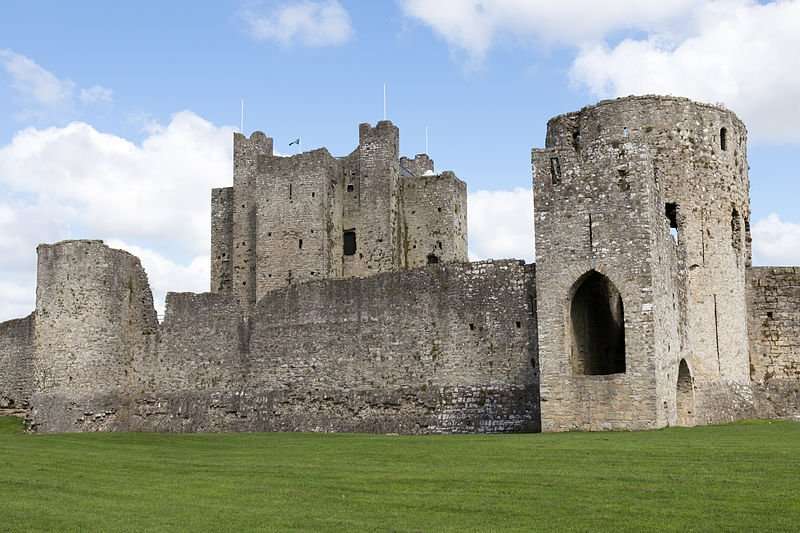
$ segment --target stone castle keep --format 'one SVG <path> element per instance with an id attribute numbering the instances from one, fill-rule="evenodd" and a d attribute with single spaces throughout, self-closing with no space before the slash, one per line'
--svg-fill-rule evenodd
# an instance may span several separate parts
<path id="1" fill-rule="evenodd" d="M 164 321 L 158 321 L 146 275 L 137 257 L 94 240 L 69 241 L 39 246 L 36 309 L 29 317 L 0 324 L 0 407 L 21 410 L 36 431 L 353 431 L 413 433 L 647 429 L 757 418 L 800 417 L 800 268 L 752 267 L 746 129 L 731 111 L 681 98 L 648 96 L 616 99 L 553 118 L 548 124 L 545 148 L 532 150 L 536 264 L 515 260 L 467 262 L 467 187 L 451 172 L 436 173 L 429 156 L 400 157 L 398 129 L 389 121 L 360 125 L 358 148 L 343 158 L 320 149 L 288 157 L 275 156 L 270 137 L 234 135 L 233 187 L 212 190 L 211 292 L 168 294 Z"/>

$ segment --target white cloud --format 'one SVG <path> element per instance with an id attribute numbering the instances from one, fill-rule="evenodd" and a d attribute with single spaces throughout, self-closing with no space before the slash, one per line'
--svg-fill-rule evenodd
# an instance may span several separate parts
<path id="1" fill-rule="evenodd" d="M 800 224 L 784 222 L 777 214 L 773 213 L 758 221 L 752 226 L 753 248 L 753 259 L 755 265 L 800 265 Z"/>
<path id="2" fill-rule="evenodd" d="M 470 260 L 515 258 L 533 261 L 534 255 L 533 211 L 533 198 L 531 189 L 516 188 L 512 190 L 481 190 L 468 194 L 468 224 Z"/>
<path id="3" fill-rule="evenodd" d="M 243 10 L 240 14 L 245 24 L 247 33 L 256 40 L 272 41 L 287 45 L 297 42 L 307 46 L 320 46 L 339 45 L 346 42 L 352 37 L 353 31 L 349 14 L 337 0 L 323 0 L 317 1 L 303 0 L 284 3 L 279 5 L 272 4 L 268 6 L 252 7 Z"/>
<path id="4" fill-rule="evenodd" d="M 113 100 L 113 91 L 110 89 L 99 85 L 95 85 L 87 89 L 81 89 L 80 94 L 80 98 L 81 102 L 87 105 L 98 103 L 111 103 Z"/>
<path id="5" fill-rule="evenodd" d="M 127 239 L 134 238 L 181 243 L 181 249 L 196 252 L 208 246 L 209 188 L 231 184 L 232 128 L 217 127 L 191 112 L 176 113 L 167 126 L 156 125 L 140 146 L 118 136 L 97 131 L 87 123 L 75 122 L 62 128 L 26 129 L 16 134 L 10 144 L 0 149 L 0 184 L 15 192 L 34 196 L 36 205 L 47 209 L 47 219 L 57 218 L 82 229 L 89 235 L 116 235 Z"/>
<path id="6" fill-rule="evenodd" d="M 480 62 L 495 41 L 509 38 L 526 41 L 532 40 L 547 44 L 578 44 L 602 38 L 611 32 L 629 29 L 645 29 L 658 24 L 662 25 L 674 21 L 689 10 L 696 0 L 665 0 L 657 2 L 631 2 L 627 0 L 608 0 L 601 2 L 588 2 L 583 0 L 454 0 L 400 0 L 401 7 L 407 16 L 417 19 L 430 27 L 452 46 L 465 51 L 473 62 Z"/>
<path id="7" fill-rule="evenodd" d="M 11 78 L 12 86 L 19 95 L 26 99 L 44 106 L 55 106 L 68 103 L 72 97 L 75 87 L 74 83 L 68 80 L 61 80 L 29 58 L 9 50 L 0 50 L 0 63 Z"/>
<path id="8" fill-rule="evenodd" d="M 0 148 L 0 270 L 0 278 L 18 288 L 14 293 L 0 293 L 0 320 L 19 316 L 20 309 L 32 310 L 35 286 L 35 248 L 38 243 L 73 238 L 98 238 L 140 251 L 157 295 L 163 294 L 164 289 L 208 291 L 208 259 L 210 243 L 210 188 L 232 184 L 232 128 L 216 126 L 187 111 L 176 114 L 167 125 L 153 124 L 141 145 L 98 130 L 85 123 L 76 122 L 61 128 L 27 129 L 18 132 L 9 144 Z M 27 299 L 20 304 L 19 294 L 27 294 Z"/>
<path id="9" fill-rule="evenodd" d="M 800 88 L 800 69 L 793 68 L 800 45 L 800 0 L 781 0 L 765 3 L 754 0 L 677 0 L 653 2 L 563 0 L 558 2 L 542 0 L 399 0 L 406 15 L 421 21 L 446 40 L 454 49 L 464 51 L 473 64 L 480 63 L 494 43 L 510 41 L 549 46 L 564 46 L 575 50 L 576 56 L 570 70 L 570 77 L 576 87 L 584 87 L 599 98 L 640 94 L 671 94 L 713 103 L 722 103 L 739 114 L 756 140 L 771 142 L 800 142 L 800 108 L 796 101 Z"/>
<path id="10" fill-rule="evenodd" d="M 48 112 L 57 111 L 69 111 L 77 101 L 85 105 L 93 105 L 99 103 L 110 103 L 114 96 L 110 89 L 97 85 L 87 88 L 83 88 L 76 92 L 77 87 L 75 83 L 68 79 L 61 79 L 29 58 L 25 56 L 8 49 L 0 49 L 0 65 L 9 77 L 11 86 L 22 104 L 23 108 L 17 117 L 23 119 L 40 118 Z"/>
<path id="11" fill-rule="evenodd" d="M 761 4 L 748 0 L 724 0 L 720 2 L 707 2 L 694 10 L 680 35 L 658 32 L 641 39 L 627 39 L 612 47 L 600 43 L 582 48 L 571 69 L 572 79 L 601 97 L 651 93 L 673 94 L 726 105 L 741 116 L 755 138 L 762 140 L 800 142 L 800 108 L 797 104 L 797 96 L 800 92 L 800 69 L 793 68 L 800 45 L 800 2 L 795 0 Z"/>

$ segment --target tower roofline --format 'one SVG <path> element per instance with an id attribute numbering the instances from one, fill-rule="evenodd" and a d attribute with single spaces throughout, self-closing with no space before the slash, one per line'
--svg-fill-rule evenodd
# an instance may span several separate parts
<path id="1" fill-rule="evenodd" d="M 593 110 L 608 106 L 620 105 L 628 102 L 639 101 L 661 101 L 665 102 L 669 101 L 678 103 L 689 104 L 702 108 L 723 112 L 729 114 L 734 121 L 746 132 L 746 126 L 736 113 L 722 104 L 713 104 L 705 102 L 700 102 L 686 97 L 667 95 L 647 94 L 645 95 L 631 95 L 609 99 L 602 100 L 592 105 L 585 106 L 579 110 L 560 114 L 554 116 L 548 120 L 548 126 L 553 122 L 566 118 L 576 117 Z"/>

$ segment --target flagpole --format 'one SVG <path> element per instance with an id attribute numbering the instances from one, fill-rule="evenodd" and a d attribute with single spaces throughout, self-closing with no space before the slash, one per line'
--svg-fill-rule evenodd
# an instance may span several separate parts
<path id="1" fill-rule="evenodd" d="M 244 100 L 242 97 L 241 102 L 241 110 L 240 129 L 240 133 L 244 135 Z"/>
<path id="2" fill-rule="evenodd" d="M 430 156 L 429 151 L 429 129 L 427 125 L 425 128 L 425 154 Z"/>
<path id="3" fill-rule="evenodd" d="M 383 120 L 385 121 L 387 118 L 387 92 L 386 83 L 384 83 L 383 86 Z"/>

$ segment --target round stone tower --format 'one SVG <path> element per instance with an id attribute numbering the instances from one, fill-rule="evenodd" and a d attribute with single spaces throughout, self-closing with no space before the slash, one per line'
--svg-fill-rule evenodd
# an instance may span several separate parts
<path id="1" fill-rule="evenodd" d="M 749 190 L 745 127 L 731 110 L 675 97 L 641 96 L 607 101 L 549 120 L 545 150 L 534 150 L 534 179 L 543 429 L 658 427 L 682 421 L 707 422 L 734 418 L 742 400 L 739 393 L 749 381 L 746 317 L 745 272 L 750 263 Z M 678 388 L 679 367 L 682 380 Z"/>
<path id="2" fill-rule="evenodd" d="M 133 382 L 133 360 L 145 351 L 157 335 L 158 324 L 146 275 L 138 259 L 129 253 L 107 247 L 100 241 L 63 241 L 37 247 L 38 259 L 34 369 L 33 422 L 36 429 L 44 431 L 67 431 L 118 428 L 122 414 L 118 412 Z"/>

